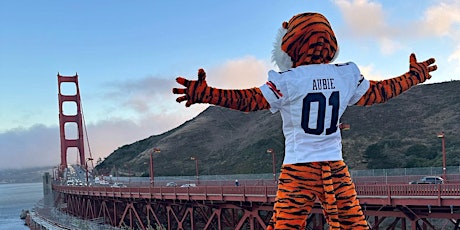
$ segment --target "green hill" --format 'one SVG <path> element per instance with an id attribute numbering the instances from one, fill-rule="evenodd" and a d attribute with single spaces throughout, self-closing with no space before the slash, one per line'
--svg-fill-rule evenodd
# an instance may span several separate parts
<path id="1" fill-rule="evenodd" d="M 149 156 L 155 147 L 162 151 L 153 153 L 155 176 L 195 175 L 195 163 L 190 158 L 195 156 L 198 160 L 200 174 L 229 174 L 268 173 L 272 172 L 272 156 L 265 151 L 269 148 L 275 149 L 276 163 L 278 170 L 282 162 L 284 151 L 284 138 L 282 134 L 280 113 L 272 114 L 268 111 L 262 111 L 245 113 L 215 106 L 211 106 L 197 116 L 174 129 L 159 135 L 152 136 L 128 145 L 122 146 L 109 155 L 106 159 L 96 166 L 96 170 L 105 174 L 113 174 L 114 170 L 124 173 L 132 172 L 138 175 L 148 176 L 149 166 Z M 443 131 L 445 135 L 447 159 L 447 165 L 459 165 L 460 147 L 460 93 L 460 80 L 440 83 L 419 85 L 386 103 L 365 107 L 352 106 L 345 112 L 341 122 L 351 124 L 351 129 L 343 132 L 343 148 L 345 160 L 351 169 L 442 166 L 441 140 L 437 137 L 437 133 Z"/>

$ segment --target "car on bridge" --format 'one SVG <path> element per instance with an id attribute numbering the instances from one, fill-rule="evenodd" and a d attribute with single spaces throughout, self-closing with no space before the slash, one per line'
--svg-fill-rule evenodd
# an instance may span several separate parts
<path id="1" fill-rule="evenodd" d="M 184 184 L 179 187 L 196 187 L 196 184 L 192 183 L 190 184 Z"/>
<path id="2" fill-rule="evenodd" d="M 109 187 L 116 188 L 123 188 L 128 187 L 124 184 L 115 182 L 114 184 Z"/>
<path id="3" fill-rule="evenodd" d="M 168 187 L 176 187 L 177 185 L 177 183 L 175 182 L 169 182 L 165 185 Z"/>
<path id="4" fill-rule="evenodd" d="M 416 181 L 412 181 L 408 183 L 410 184 L 444 184 L 444 179 L 438 176 L 426 176 Z"/>

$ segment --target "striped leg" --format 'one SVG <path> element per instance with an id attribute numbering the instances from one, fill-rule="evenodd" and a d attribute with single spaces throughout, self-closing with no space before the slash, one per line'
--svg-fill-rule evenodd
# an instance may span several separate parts
<path id="1" fill-rule="evenodd" d="M 335 161 L 331 162 L 332 180 L 333 180 L 337 204 L 339 220 L 341 229 L 352 229 L 354 230 L 369 229 L 368 225 L 358 200 L 357 195 L 354 184 L 351 179 L 348 169 L 346 165 L 343 161 Z"/>
<path id="2" fill-rule="evenodd" d="M 306 224 L 306 220 L 315 202 L 316 197 L 322 193 L 323 188 L 320 181 L 321 177 L 321 166 L 316 163 L 309 163 L 307 164 L 283 165 L 281 171 L 279 181 L 276 201 L 274 207 L 274 213 L 267 229 L 304 229 Z"/>

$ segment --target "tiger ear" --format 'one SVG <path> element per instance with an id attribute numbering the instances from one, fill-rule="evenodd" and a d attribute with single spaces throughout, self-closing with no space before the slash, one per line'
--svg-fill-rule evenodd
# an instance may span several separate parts
<path id="1" fill-rule="evenodd" d="M 287 23 L 289 22 L 283 22 L 282 24 L 282 28 L 287 29 L 289 24 Z"/>

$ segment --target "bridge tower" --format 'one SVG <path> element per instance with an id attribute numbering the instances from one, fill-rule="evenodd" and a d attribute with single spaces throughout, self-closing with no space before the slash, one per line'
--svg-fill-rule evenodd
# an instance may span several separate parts
<path id="1" fill-rule="evenodd" d="M 85 166 L 85 155 L 84 148 L 83 129 L 81 107 L 81 101 L 78 83 L 78 75 L 72 76 L 62 76 L 58 73 L 57 77 L 58 81 L 59 117 L 60 134 L 61 156 L 60 171 L 64 170 L 67 166 L 67 155 L 69 148 L 76 148 L 78 152 L 80 166 Z M 63 84 L 66 89 L 73 90 L 75 94 L 66 95 L 62 93 Z M 70 138 L 71 131 L 77 131 L 76 135 L 71 135 L 75 138 Z M 73 112 L 73 114 L 68 114 L 69 110 Z M 63 110 L 65 106 L 66 111 Z"/>

